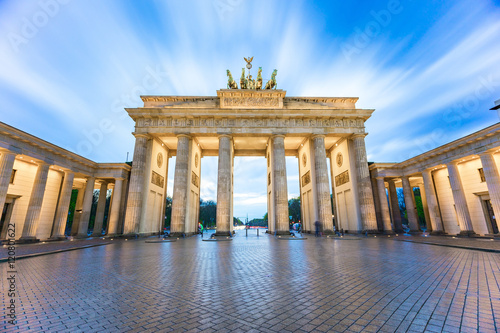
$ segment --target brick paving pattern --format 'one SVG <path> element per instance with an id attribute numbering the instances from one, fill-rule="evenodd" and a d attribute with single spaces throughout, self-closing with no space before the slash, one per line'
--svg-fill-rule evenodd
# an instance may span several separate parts
<path id="1" fill-rule="evenodd" d="M 83 332 L 230 332 L 496 332 L 500 326 L 500 254 L 387 240 L 379 237 L 356 240 L 340 240 L 310 237 L 303 241 L 278 241 L 267 235 L 258 238 L 252 233 L 247 239 L 241 231 L 232 242 L 202 242 L 198 236 L 169 243 L 145 244 L 144 239 L 124 241 L 116 240 L 112 244 L 17 261 L 17 286 L 20 296 L 17 304 L 18 326 L 3 323 L 0 330 L 10 331 Z M 3 308 L 8 304 L 6 278 L 2 278 Z M 2 277 L 6 276 L 7 264 L 2 264 Z"/>

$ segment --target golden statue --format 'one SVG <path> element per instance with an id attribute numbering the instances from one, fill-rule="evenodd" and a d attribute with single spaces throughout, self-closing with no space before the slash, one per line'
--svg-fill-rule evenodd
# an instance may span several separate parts
<path id="1" fill-rule="evenodd" d="M 247 63 L 247 66 L 245 66 L 249 69 L 253 68 L 252 67 L 251 63 L 253 59 L 253 57 L 248 57 L 248 60 L 245 56 L 244 59 Z"/>
<path id="2" fill-rule="evenodd" d="M 277 83 L 276 79 L 277 71 L 275 68 L 271 76 L 271 78 L 266 84 L 265 89 L 272 89 L 272 88 L 276 89 L 277 87 Z"/>
<path id="3" fill-rule="evenodd" d="M 262 75 L 262 67 L 259 67 L 258 72 L 256 84 L 255 89 L 259 90 L 262 89 L 263 82 Z"/>
<path id="4" fill-rule="evenodd" d="M 243 89 L 248 89 L 248 81 L 245 77 L 245 68 L 242 68 L 242 74 L 240 80 L 240 88 Z"/>
<path id="5" fill-rule="evenodd" d="M 230 71 L 228 69 L 227 71 L 228 81 L 227 88 L 230 89 L 238 89 L 237 83 L 234 80 L 232 76 Z"/>

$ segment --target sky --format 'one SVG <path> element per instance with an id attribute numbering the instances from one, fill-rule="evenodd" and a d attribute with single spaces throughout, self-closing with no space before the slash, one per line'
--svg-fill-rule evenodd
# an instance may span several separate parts
<path id="1" fill-rule="evenodd" d="M 237 74 L 245 64 L 243 57 L 254 56 L 254 67 L 263 67 L 264 78 L 277 68 L 278 88 L 286 90 L 288 96 L 360 97 L 356 107 L 377 110 L 366 123 L 368 160 L 378 162 L 399 162 L 498 122 L 498 113 L 489 110 L 500 97 L 500 2 L 487 0 L 353 1 L 254 1 L 246 0 L 150 1 L 46 0 L 28 1 L 0 0 L 0 121 L 98 162 L 124 162 L 134 146 L 134 124 L 123 108 L 141 106 L 140 95 L 216 95 L 216 90 L 227 87 L 226 68 Z M 235 162 L 235 216 L 262 217 L 266 211 L 265 158 L 237 158 Z M 201 199 L 216 200 L 217 158 L 202 159 Z M 298 196 L 298 161 L 287 157 L 288 197 Z M 171 158 L 167 192 L 172 193 L 175 159 Z"/>

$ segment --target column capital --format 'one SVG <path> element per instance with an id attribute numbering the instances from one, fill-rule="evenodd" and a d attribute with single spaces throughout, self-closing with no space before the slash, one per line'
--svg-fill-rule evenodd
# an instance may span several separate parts
<path id="1" fill-rule="evenodd" d="M 186 137 L 189 139 L 191 139 L 191 135 L 183 133 L 179 133 L 181 134 L 176 134 L 176 136 L 177 138 Z"/>
<path id="2" fill-rule="evenodd" d="M 351 135 L 351 138 L 362 138 L 364 139 L 368 134 L 369 133 L 355 133 Z"/>
<path id="3" fill-rule="evenodd" d="M 385 181 L 385 177 L 383 176 L 378 176 L 374 177 L 377 179 L 381 179 Z"/>
<path id="4" fill-rule="evenodd" d="M 10 156 L 14 155 L 15 156 L 19 155 L 19 154 L 10 150 L 2 150 L 4 149 L 0 150 L 0 154 L 3 155 Z"/>
<path id="5" fill-rule="evenodd" d="M 227 137 L 231 139 L 232 139 L 232 135 L 231 134 L 227 134 L 221 133 L 223 134 L 219 134 L 217 135 L 219 139 L 223 137 Z"/>
<path id="6" fill-rule="evenodd" d="M 482 156 L 493 156 L 495 152 L 496 151 L 486 151 L 478 154 L 477 155 L 481 157 Z"/>
<path id="7" fill-rule="evenodd" d="M 135 138 L 144 138 L 148 139 L 152 137 L 149 134 L 145 133 L 140 133 L 132 132 L 132 134 L 133 134 Z"/>
<path id="8" fill-rule="evenodd" d="M 115 181 L 120 180 L 122 181 L 126 179 L 123 177 L 115 177 L 115 179 L 114 177 Z"/>
<path id="9" fill-rule="evenodd" d="M 281 137 L 285 138 L 285 134 L 273 134 L 272 136 L 271 134 L 271 139 L 278 138 L 276 137 Z"/>
<path id="10" fill-rule="evenodd" d="M 322 138 L 323 138 L 323 139 L 327 136 L 323 134 L 315 134 L 311 136 L 311 139 Z"/>

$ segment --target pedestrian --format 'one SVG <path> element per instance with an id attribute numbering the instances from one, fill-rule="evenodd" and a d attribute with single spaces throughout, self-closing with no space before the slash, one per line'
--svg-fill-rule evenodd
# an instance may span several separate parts
<path id="1" fill-rule="evenodd" d="M 314 225 L 315 227 L 315 237 L 320 237 L 320 223 L 319 221 L 315 221 Z"/>
<path id="2" fill-rule="evenodd" d="M 203 225 L 200 220 L 198 227 L 199 234 L 200 232 L 202 237 L 203 237 L 203 233 L 204 229 Z"/>

